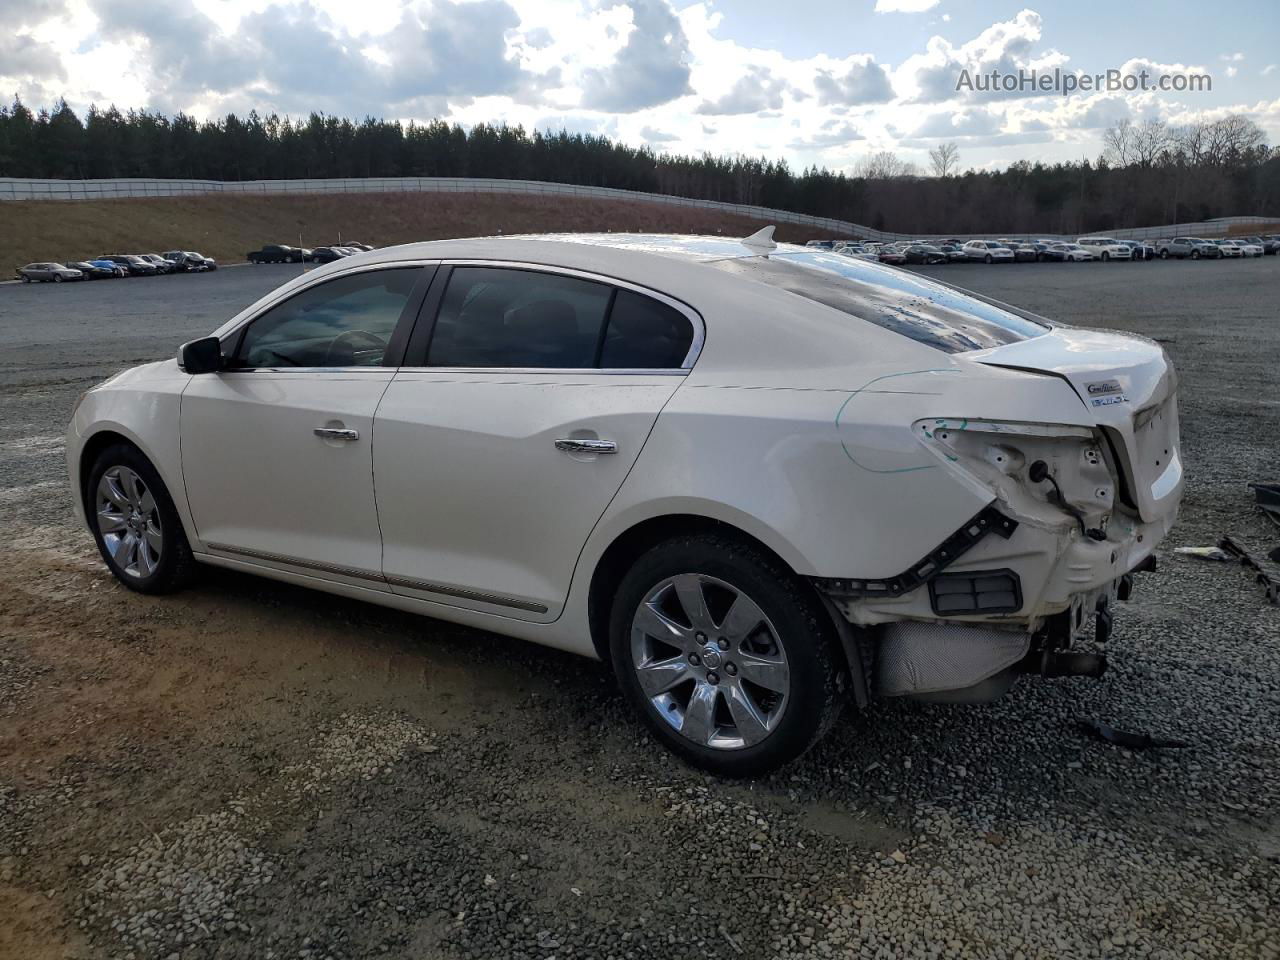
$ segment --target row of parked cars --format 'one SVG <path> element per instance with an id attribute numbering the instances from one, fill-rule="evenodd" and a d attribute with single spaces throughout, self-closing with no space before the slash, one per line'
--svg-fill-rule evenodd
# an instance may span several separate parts
<path id="1" fill-rule="evenodd" d="M 162 254 L 121 254 L 103 255 L 94 259 L 59 262 L 34 262 L 16 270 L 17 277 L 24 282 L 60 282 L 116 278 L 131 276 L 153 276 L 162 274 L 186 272 L 205 272 L 218 269 L 216 260 L 193 251 L 169 251 Z"/>
<path id="2" fill-rule="evenodd" d="M 280 263 L 327 263 L 373 249 L 373 246 L 359 242 L 345 241 L 341 243 L 311 248 L 307 248 L 278 244 L 268 244 L 259 249 L 246 254 L 247 262 L 255 264 Z"/>
<path id="3" fill-rule="evenodd" d="M 1280 252 L 1280 234 L 1262 237 L 1224 238 L 1214 240 L 1183 237 L 1153 241 L 1121 240 L 1104 236 L 1082 237 L 1074 242 L 1054 239 L 1014 240 L 1009 238 L 960 240 L 955 238 L 930 241 L 901 241 L 886 243 L 863 241 L 810 241 L 808 245 L 827 249 L 849 256 L 892 264 L 932 265 L 959 262 L 1052 262 L 1130 261 L 1177 258 L 1202 259 L 1219 259 L 1237 257 L 1259 257 Z"/>

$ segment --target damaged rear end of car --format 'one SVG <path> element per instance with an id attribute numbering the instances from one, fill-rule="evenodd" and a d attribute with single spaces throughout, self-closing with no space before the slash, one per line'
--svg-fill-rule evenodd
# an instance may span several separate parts
<path id="1" fill-rule="evenodd" d="M 849 369 L 853 382 L 834 419 L 835 439 L 850 465 L 841 484 L 812 504 L 827 514 L 830 534 L 854 542 L 822 553 L 811 580 L 839 617 L 870 696 L 904 696 L 958 702 L 990 700 L 1006 692 L 1020 674 L 1100 677 L 1107 663 L 1097 648 L 1111 633 L 1117 602 L 1128 598 L 1137 573 L 1154 569 L 1154 550 L 1174 523 L 1183 487 L 1175 372 L 1160 344 L 1131 334 L 1068 327 L 952 286 L 867 264 L 832 262 L 821 253 L 779 250 L 768 264 L 742 262 L 731 269 L 869 323 L 866 337 L 891 332 L 914 342 L 915 353 L 898 355 L 874 377 L 865 363 Z M 843 552 L 845 569 L 833 571 L 832 552 Z"/>

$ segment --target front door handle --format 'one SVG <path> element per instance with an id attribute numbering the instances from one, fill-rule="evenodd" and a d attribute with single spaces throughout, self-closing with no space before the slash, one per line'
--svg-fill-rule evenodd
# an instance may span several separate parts
<path id="1" fill-rule="evenodd" d="M 563 438 L 554 440 L 555 448 L 560 451 L 570 453 L 616 454 L 618 449 L 616 442 L 610 440 L 588 439 L 574 439 Z"/>
<path id="2" fill-rule="evenodd" d="M 315 435 L 327 440 L 350 441 L 358 440 L 359 436 L 358 431 L 353 429 L 321 427 L 317 427 L 313 431 Z"/>

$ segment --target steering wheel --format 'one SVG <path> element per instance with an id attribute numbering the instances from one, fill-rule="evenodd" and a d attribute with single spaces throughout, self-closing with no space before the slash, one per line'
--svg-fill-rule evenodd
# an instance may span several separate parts
<path id="1" fill-rule="evenodd" d="M 374 333 L 360 329 L 356 329 L 343 332 L 333 339 L 326 350 L 322 366 L 331 366 L 330 361 L 339 345 L 345 345 L 349 342 L 358 338 L 362 338 L 371 345 L 373 349 L 379 349 L 385 352 L 388 343 Z M 352 349 L 354 353 L 354 345 Z"/>

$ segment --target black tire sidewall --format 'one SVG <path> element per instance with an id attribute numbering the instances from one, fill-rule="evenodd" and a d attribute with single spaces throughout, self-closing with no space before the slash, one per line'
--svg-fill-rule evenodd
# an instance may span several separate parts
<path id="1" fill-rule="evenodd" d="M 86 514 L 95 542 L 104 561 L 115 577 L 127 587 L 141 593 L 163 593 L 173 589 L 184 581 L 193 562 L 181 519 L 164 482 L 149 460 L 135 446 L 122 443 L 112 445 L 101 452 L 90 469 L 83 494 Z M 96 492 L 103 473 L 115 466 L 127 466 L 140 476 L 156 501 L 160 516 L 162 541 L 160 561 L 152 574 L 146 577 L 135 577 L 128 574 L 118 565 L 106 547 L 96 521 Z"/>
<path id="2" fill-rule="evenodd" d="M 691 765 L 728 777 L 759 776 L 803 754 L 828 729 L 840 707 L 838 689 L 839 661 L 833 656 L 838 644 L 831 621 L 811 588 L 761 550 L 736 540 L 710 536 L 696 536 L 667 541 L 644 554 L 624 577 L 616 593 L 609 624 L 610 654 L 620 687 L 658 740 Z M 631 625 L 635 610 L 652 589 L 665 578 L 683 573 L 698 573 L 717 578 L 742 591 L 760 606 L 777 630 L 787 656 L 791 682 L 787 706 L 777 729 L 759 744 L 737 750 L 714 750 L 688 741 L 657 715 L 637 680 L 631 656 Z"/>

